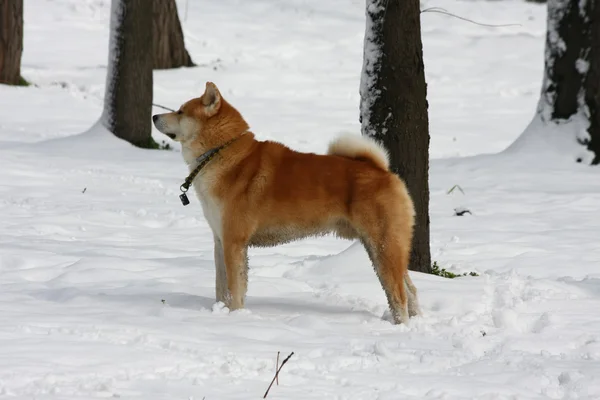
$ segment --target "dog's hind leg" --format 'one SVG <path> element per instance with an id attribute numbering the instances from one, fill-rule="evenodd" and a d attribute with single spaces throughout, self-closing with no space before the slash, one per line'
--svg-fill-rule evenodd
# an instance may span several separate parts
<path id="1" fill-rule="evenodd" d="M 404 280 L 406 287 L 408 295 L 408 308 L 409 316 L 416 316 L 421 315 L 421 311 L 419 303 L 417 294 L 417 290 L 411 279 L 408 270 L 405 275 Z"/>
<path id="2" fill-rule="evenodd" d="M 404 278 L 407 270 L 408 262 L 407 251 L 403 249 L 390 239 L 386 239 L 381 242 L 373 242 L 371 238 L 362 241 L 372 261 L 376 272 L 387 298 L 391 314 L 395 324 L 408 323 L 409 318 L 408 299 L 408 288 Z"/>
<path id="3" fill-rule="evenodd" d="M 411 314 L 411 306 L 416 304 L 417 310 L 416 295 L 412 296 L 414 285 L 402 278 L 402 271 L 407 268 L 408 261 L 403 261 L 401 257 L 395 257 L 395 243 L 391 243 L 392 248 L 386 249 L 386 233 L 382 234 L 384 228 L 371 223 L 368 218 L 359 218 L 356 227 L 345 221 L 339 222 L 336 228 L 336 232 L 339 237 L 347 239 L 359 238 L 367 252 L 386 295 L 390 309 L 394 317 L 394 323 L 406 322 Z M 369 216 L 368 211 L 360 215 Z"/>
<path id="4" fill-rule="evenodd" d="M 390 212 L 384 204 L 372 204 L 368 210 L 358 210 L 354 224 L 357 231 L 361 233 L 361 241 L 365 247 L 387 298 L 389 307 L 395 323 L 407 323 L 409 319 L 409 297 L 411 292 L 409 284 L 405 279 L 408 269 L 412 238 L 410 228 L 410 222 L 402 214 Z"/>
<path id="5" fill-rule="evenodd" d="M 227 281 L 226 268 L 224 259 L 224 255 L 223 246 L 221 241 L 215 234 L 214 239 L 214 255 L 216 275 L 215 284 L 216 297 L 216 301 L 226 303 L 227 285 Z"/>

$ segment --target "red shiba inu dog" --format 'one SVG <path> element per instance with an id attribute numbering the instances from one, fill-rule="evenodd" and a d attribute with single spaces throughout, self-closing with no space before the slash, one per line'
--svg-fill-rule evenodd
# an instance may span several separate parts
<path id="1" fill-rule="evenodd" d="M 153 116 L 153 122 L 158 130 L 181 144 L 183 156 L 191 171 L 199 172 L 197 176 L 190 175 L 198 198 L 214 236 L 214 255 L 216 267 L 216 298 L 232 310 L 243 308 L 247 287 L 247 247 L 252 246 L 273 246 L 309 236 L 333 233 L 342 238 L 359 240 L 364 245 L 387 297 L 389 307 L 395 323 L 407 323 L 410 316 L 420 314 L 416 289 L 408 274 L 415 214 L 412 200 L 403 181 L 388 169 L 387 152 L 374 141 L 359 135 L 342 136 L 331 142 L 326 155 L 296 152 L 279 143 L 268 141 L 258 141 L 239 112 L 223 98 L 215 84 L 207 82 L 204 94 L 183 104 L 178 111 Z"/>

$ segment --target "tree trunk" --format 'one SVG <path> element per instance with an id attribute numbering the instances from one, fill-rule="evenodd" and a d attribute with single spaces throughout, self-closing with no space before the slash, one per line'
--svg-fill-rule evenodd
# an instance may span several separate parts
<path id="1" fill-rule="evenodd" d="M 190 67 L 195 65 L 185 47 L 184 37 L 177 10 L 177 6 L 175 0 L 154 0 L 153 22 L 152 26 L 153 40 L 154 69 L 164 69 L 184 67 Z"/>
<path id="2" fill-rule="evenodd" d="M 367 0 L 366 25 L 363 68 L 360 91 L 361 95 L 360 114 L 362 134 L 373 137 L 384 145 L 389 152 L 391 170 L 403 178 L 407 185 L 416 209 L 416 222 L 409 270 L 430 272 L 431 266 L 429 227 L 429 192 L 428 181 L 429 153 L 428 108 L 422 50 L 419 0 L 390 1 L 386 0 Z"/>
<path id="3" fill-rule="evenodd" d="M 20 69 L 21 67 L 21 59 L 23 48 L 23 0 L 0 0 L 0 84 L 16 85 L 21 83 Z"/>
<path id="4" fill-rule="evenodd" d="M 545 54 L 544 76 L 539 103 L 534 120 L 517 141 L 510 147 L 518 147 L 527 143 L 540 144 L 540 138 L 532 140 L 531 136 L 540 135 L 542 143 L 554 143 L 555 148 L 562 152 L 569 152 L 575 161 L 593 165 L 600 163 L 600 9 L 599 0 L 548 0 L 547 27 Z"/>
<path id="5" fill-rule="evenodd" d="M 139 147 L 150 148 L 158 147 L 151 135 L 151 113 L 153 89 L 152 64 L 152 32 L 149 28 L 152 23 L 152 6 L 153 2 L 145 0 L 112 0 L 111 11 L 109 57 L 102 122 L 105 127 L 117 136 Z"/>
<path id="6" fill-rule="evenodd" d="M 589 68 L 586 75 L 584 84 L 585 90 L 584 101 L 588 108 L 589 112 L 590 124 L 588 129 L 589 139 L 587 143 L 587 148 L 595 155 L 590 164 L 595 165 L 600 164 L 600 5 L 598 0 L 587 0 L 589 11 L 588 17 L 591 22 L 589 29 L 589 40 L 590 46 L 588 54 Z"/>

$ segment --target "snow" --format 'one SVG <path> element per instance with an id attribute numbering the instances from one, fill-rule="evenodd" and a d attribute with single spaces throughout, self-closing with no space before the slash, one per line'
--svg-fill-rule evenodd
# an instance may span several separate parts
<path id="1" fill-rule="evenodd" d="M 590 65 L 588 60 L 579 58 L 576 62 L 575 66 L 577 70 L 582 76 L 586 76 L 589 70 Z"/>
<path id="2" fill-rule="evenodd" d="M 195 197 L 184 208 L 177 197 L 187 169 L 179 151 L 137 150 L 107 133 L 98 121 L 102 111 L 108 53 L 110 6 L 109 0 L 25 0 L 23 75 L 37 87 L 0 87 L 0 395 L 8 399 L 261 399 L 273 376 L 277 355 L 293 354 L 268 399 L 600 399 L 600 221 L 600 172 L 563 156 L 564 144 L 552 141 L 510 146 L 532 120 L 540 93 L 545 35 L 545 6 L 516 0 L 498 2 L 446 0 L 447 11 L 484 23 L 521 23 L 520 27 L 486 28 L 434 13 L 421 15 L 431 128 L 431 244 L 433 261 L 454 273 L 477 272 L 480 276 L 449 279 L 412 272 L 425 316 L 395 327 L 383 318 L 386 300 L 364 251 L 358 244 L 327 237 L 250 251 L 249 308 L 231 313 L 215 304 L 212 236 Z M 154 102 L 172 107 L 202 93 L 206 81 L 213 81 L 248 120 L 259 138 L 279 140 L 302 151 L 323 152 L 339 132 L 359 133 L 358 111 L 365 19 L 363 0 L 254 0 L 189 1 L 188 19 L 182 22 L 188 50 L 201 67 L 155 72 Z M 456 207 L 470 210 L 472 214 L 453 216 Z M 170 140 L 154 131 L 157 141 Z"/>
<path id="3" fill-rule="evenodd" d="M 586 165 L 590 165 L 594 158 L 594 153 L 588 150 L 583 144 L 588 142 L 591 138 L 587 130 L 589 126 L 589 118 L 586 114 L 588 108 L 584 106 L 568 120 L 562 121 L 549 121 L 549 114 L 544 113 L 551 107 L 541 104 L 542 113 L 536 113 L 524 131 L 504 152 L 523 155 L 528 154 L 536 154 L 537 158 L 548 157 L 556 162 L 562 162 L 566 164 L 576 162 Z M 557 153 L 562 156 L 556 157 Z M 545 103 L 542 99 L 541 103 Z"/>
<path id="4" fill-rule="evenodd" d="M 548 13 L 547 17 L 548 37 L 548 41 L 552 45 L 552 49 L 557 55 L 561 55 L 567 50 L 567 45 L 561 36 L 560 36 L 558 23 L 568 11 L 570 4 L 568 0 L 551 0 L 550 7 L 551 13 Z M 546 62 L 552 61 L 554 57 L 551 56 L 552 53 L 546 52 Z M 579 10 L 582 12 L 583 8 Z"/>

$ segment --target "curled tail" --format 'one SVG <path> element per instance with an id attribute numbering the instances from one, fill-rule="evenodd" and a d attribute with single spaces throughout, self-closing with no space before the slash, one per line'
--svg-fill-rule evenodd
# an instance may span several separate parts
<path id="1" fill-rule="evenodd" d="M 351 134 L 344 134 L 330 142 L 328 149 L 327 154 L 367 161 L 384 170 L 389 170 L 389 160 L 387 151 L 374 140 L 366 136 Z"/>

